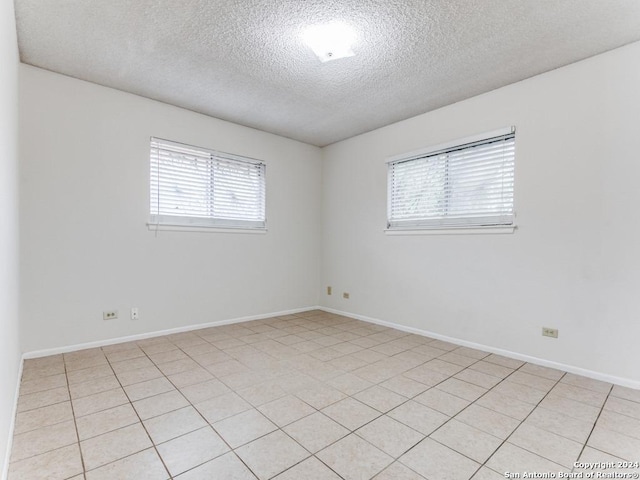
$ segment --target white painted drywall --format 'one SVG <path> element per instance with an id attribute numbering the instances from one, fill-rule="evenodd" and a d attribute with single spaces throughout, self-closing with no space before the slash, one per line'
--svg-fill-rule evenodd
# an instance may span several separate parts
<path id="1" fill-rule="evenodd" d="M 323 152 L 323 306 L 341 310 L 640 382 L 640 224 L 638 220 L 640 165 L 640 42 L 530 79 L 327 147 Z M 511 235 L 386 236 L 386 157 L 512 125 L 516 126 L 516 203 L 518 231 Z M 559 328 L 558 340 L 541 337 L 542 326 Z M 334 295 L 328 297 L 324 292 L 324 286 L 333 285 Z M 350 292 L 350 300 L 342 299 L 342 291 Z"/>
<path id="2" fill-rule="evenodd" d="M 19 276 L 18 269 L 18 149 L 18 55 L 13 0 L 1 0 L 0 5 L 0 477 L 5 467 L 5 458 L 14 408 L 17 380 L 20 358 L 19 342 L 18 299 Z"/>
<path id="3" fill-rule="evenodd" d="M 139 97 L 24 65 L 20 66 L 21 229 L 21 304 L 25 351 L 59 347 L 203 323 L 317 305 L 319 288 L 321 152 L 318 148 Z M 150 135 L 260 159 L 267 163 L 267 235 L 181 232 L 159 232 L 157 236 L 147 229 Z M 102 310 L 119 309 L 119 319 L 103 322 Z M 139 307 L 140 321 L 129 320 L 129 308 Z"/>

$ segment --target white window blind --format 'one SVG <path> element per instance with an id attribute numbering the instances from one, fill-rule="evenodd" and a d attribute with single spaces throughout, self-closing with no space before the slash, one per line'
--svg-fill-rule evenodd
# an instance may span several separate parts
<path id="1" fill-rule="evenodd" d="M 152 137 L 150 147 L 150 224 L 209 227 L 265 229 L 266 225 L 265 212 L 265 163 L 239 156 L 221 153 Z"/>
<path id="2" fill-rule="evenodd" d="M 514 183 L 515 131 L 511 128 L 506 133 L 449 147 L 424 152 L 388 162 L 388 229 L 442 228 L 514 225 Z"/>

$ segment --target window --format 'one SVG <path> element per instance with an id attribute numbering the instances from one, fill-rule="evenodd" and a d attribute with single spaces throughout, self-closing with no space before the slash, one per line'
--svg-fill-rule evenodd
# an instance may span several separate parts
<path id="1" fill-rule="evenodd" d="M 511 128 L 459 142 L 455 145 L 442 146 L 392 159 L 388 164 L 388 225 L 389 230 L 497 226 L 512 226 L 514 221 L 514 181 L 515 129 Z"/>
<path id="2" fill-rule="evenodd" d="M 226 154 L 156 138 L 151 138 L 150 153 L 150 224 L 185 226 L 260 229 L 266 229 L 265 208 L 265 164 L 259 161 L 234 155 Z"/>

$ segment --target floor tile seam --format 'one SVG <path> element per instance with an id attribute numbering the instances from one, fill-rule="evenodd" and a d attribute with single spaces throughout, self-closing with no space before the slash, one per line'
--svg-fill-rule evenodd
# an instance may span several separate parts
<path id="1" fill-rule="evenodd" d="M 116 377 L 121 389 L 128 400 L 131 407 L 138 418 L 140 424 L 144 430 L 151 444 L 151 448 L 153 448 L 156 454 L 160 460 L 169 478 L 171 479 L 173 478 L 167 466 L 149 432 L 146 426 L 134 406 L 129 395 L 126 391 L 120 380 Z M 131 454 L 132 455 L 139 453 L 147 449 L 148 447 L 144 449 Z M 113 372 L 113 366 L 109 363 L 110 367 Z M 145 351 L 145 354 L 149 360 L 151 360 L 148 356 Z M 121 460 L 122 459 L 118 459 L 113 462 Z M 122 428 L 128 428 L 127 426 Z M 114 373 L 115 376 L 115 370 Z M 86 475 L 86 469 L 85 472 Z"/>
<path id="2" fill-rule="evenodd" d="M 17 410 L 16 413 L 16 417 L 18 414 L 32 412 L 37 409 L 49 407 L 61 404 L 61 403 L 70 402 L 71 398 L 70 397 L 67 399 L 55 402 L 49 404 L 31 408 L 24 410 Z M 19 404 L 19 399 L 18 401 L 18 406 Z M 57 387 L 60 388 L 62 387 Z"/>
<path id="3" fill-rule="evenodd" d="M 541 404 L 547 397 L 551 390 L 550 390 L 520 422 L 516 428 L 509 434 L 487 459 L 484 463 L 483 461 L 481 468 L 484 466 L 497 473 L 502 475 L 505 472 L 498 472 L 487 465 L 489 461 L 502 446 L 505 445 L 522 424 L 524 424 L 531 415 Z M 559 463 L 518 445 L 512 444 L 513 445 L 532 454 L 556 464 L 560 465 Z M 510 375 L 518 371 L 526 365 L 526 363 L 524 363 L 516 369 Z M 559 378 L 553 386 L 557 385 L 566 374 L 566 372 Z M 552 434 L 545 429 L 540 429 Z M 507 376 L 503 381 L 509 377 Z"/>
<path id="4" fill-rule="evenodd" d="M 589 434 L 584 442 L 580 452 L 576 460 L 580 458 L 584 451 L 597 425 L 601 415 L 604 410 L 604 408 L 613 389 L 613 384 L 610 388 L 606 398 L 601 407 L 590 431 Z M 571 471 L 574 472 L 576 467 L 574 466 Z M 604 452 L 607 453 L 609 452 Z"/>
<path id="5" fill-rule="evenodd" d="M 72 401 L 71 400 L 71 395 L 70 386 L 66 364 L 65 365 L 65 376 L 67 383 L 67 388 L 69 391 L 70 400 L 69 401 L 71 407 L 71 411 L 77 440 L 77 445 L 80 456 L 82 472 L 82 475 L 85 476 L 86 466 L 83 452 L 80 443 L 80 436 L 77 424 L 77 420 L 75 414 L 75 409 Z"/>

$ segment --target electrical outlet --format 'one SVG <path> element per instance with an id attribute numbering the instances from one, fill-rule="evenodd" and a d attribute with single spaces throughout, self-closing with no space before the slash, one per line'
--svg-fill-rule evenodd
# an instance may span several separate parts
<path id="1" fill-rule="evenodd" d="M 103 320 L 110 320 L 117 319 L 118 317 L 118 311 L 116 310 L 113 310 L 109 311 L 103 311 Z"/>
<path id="2" fill-rule="evenodd" d="M 558 331 L 559 330 L 550 328 L 544 327 L 542 329 L 542 335 L 545 336 L 554 338 L 558 338 Z"/>
<path id="3" fill-rule="evenodd" d="M 131 310 L 130 314 L 131 320 L 135 320 L 134 321 L 139 319 L 139 311 L 138 307 L 132 307 Z"/>
<path id="4" fill-rule="evenodd" d="M 347 292 L 343 292 L 343 297 L 344 299 L 348 299 L 350 298 L 350 294 Z"/>
<path id="5" fill-rule="evenodd" d="M 327 286 L 327 295 L 332 295 L 332 288 L 331 286 Z"/>

